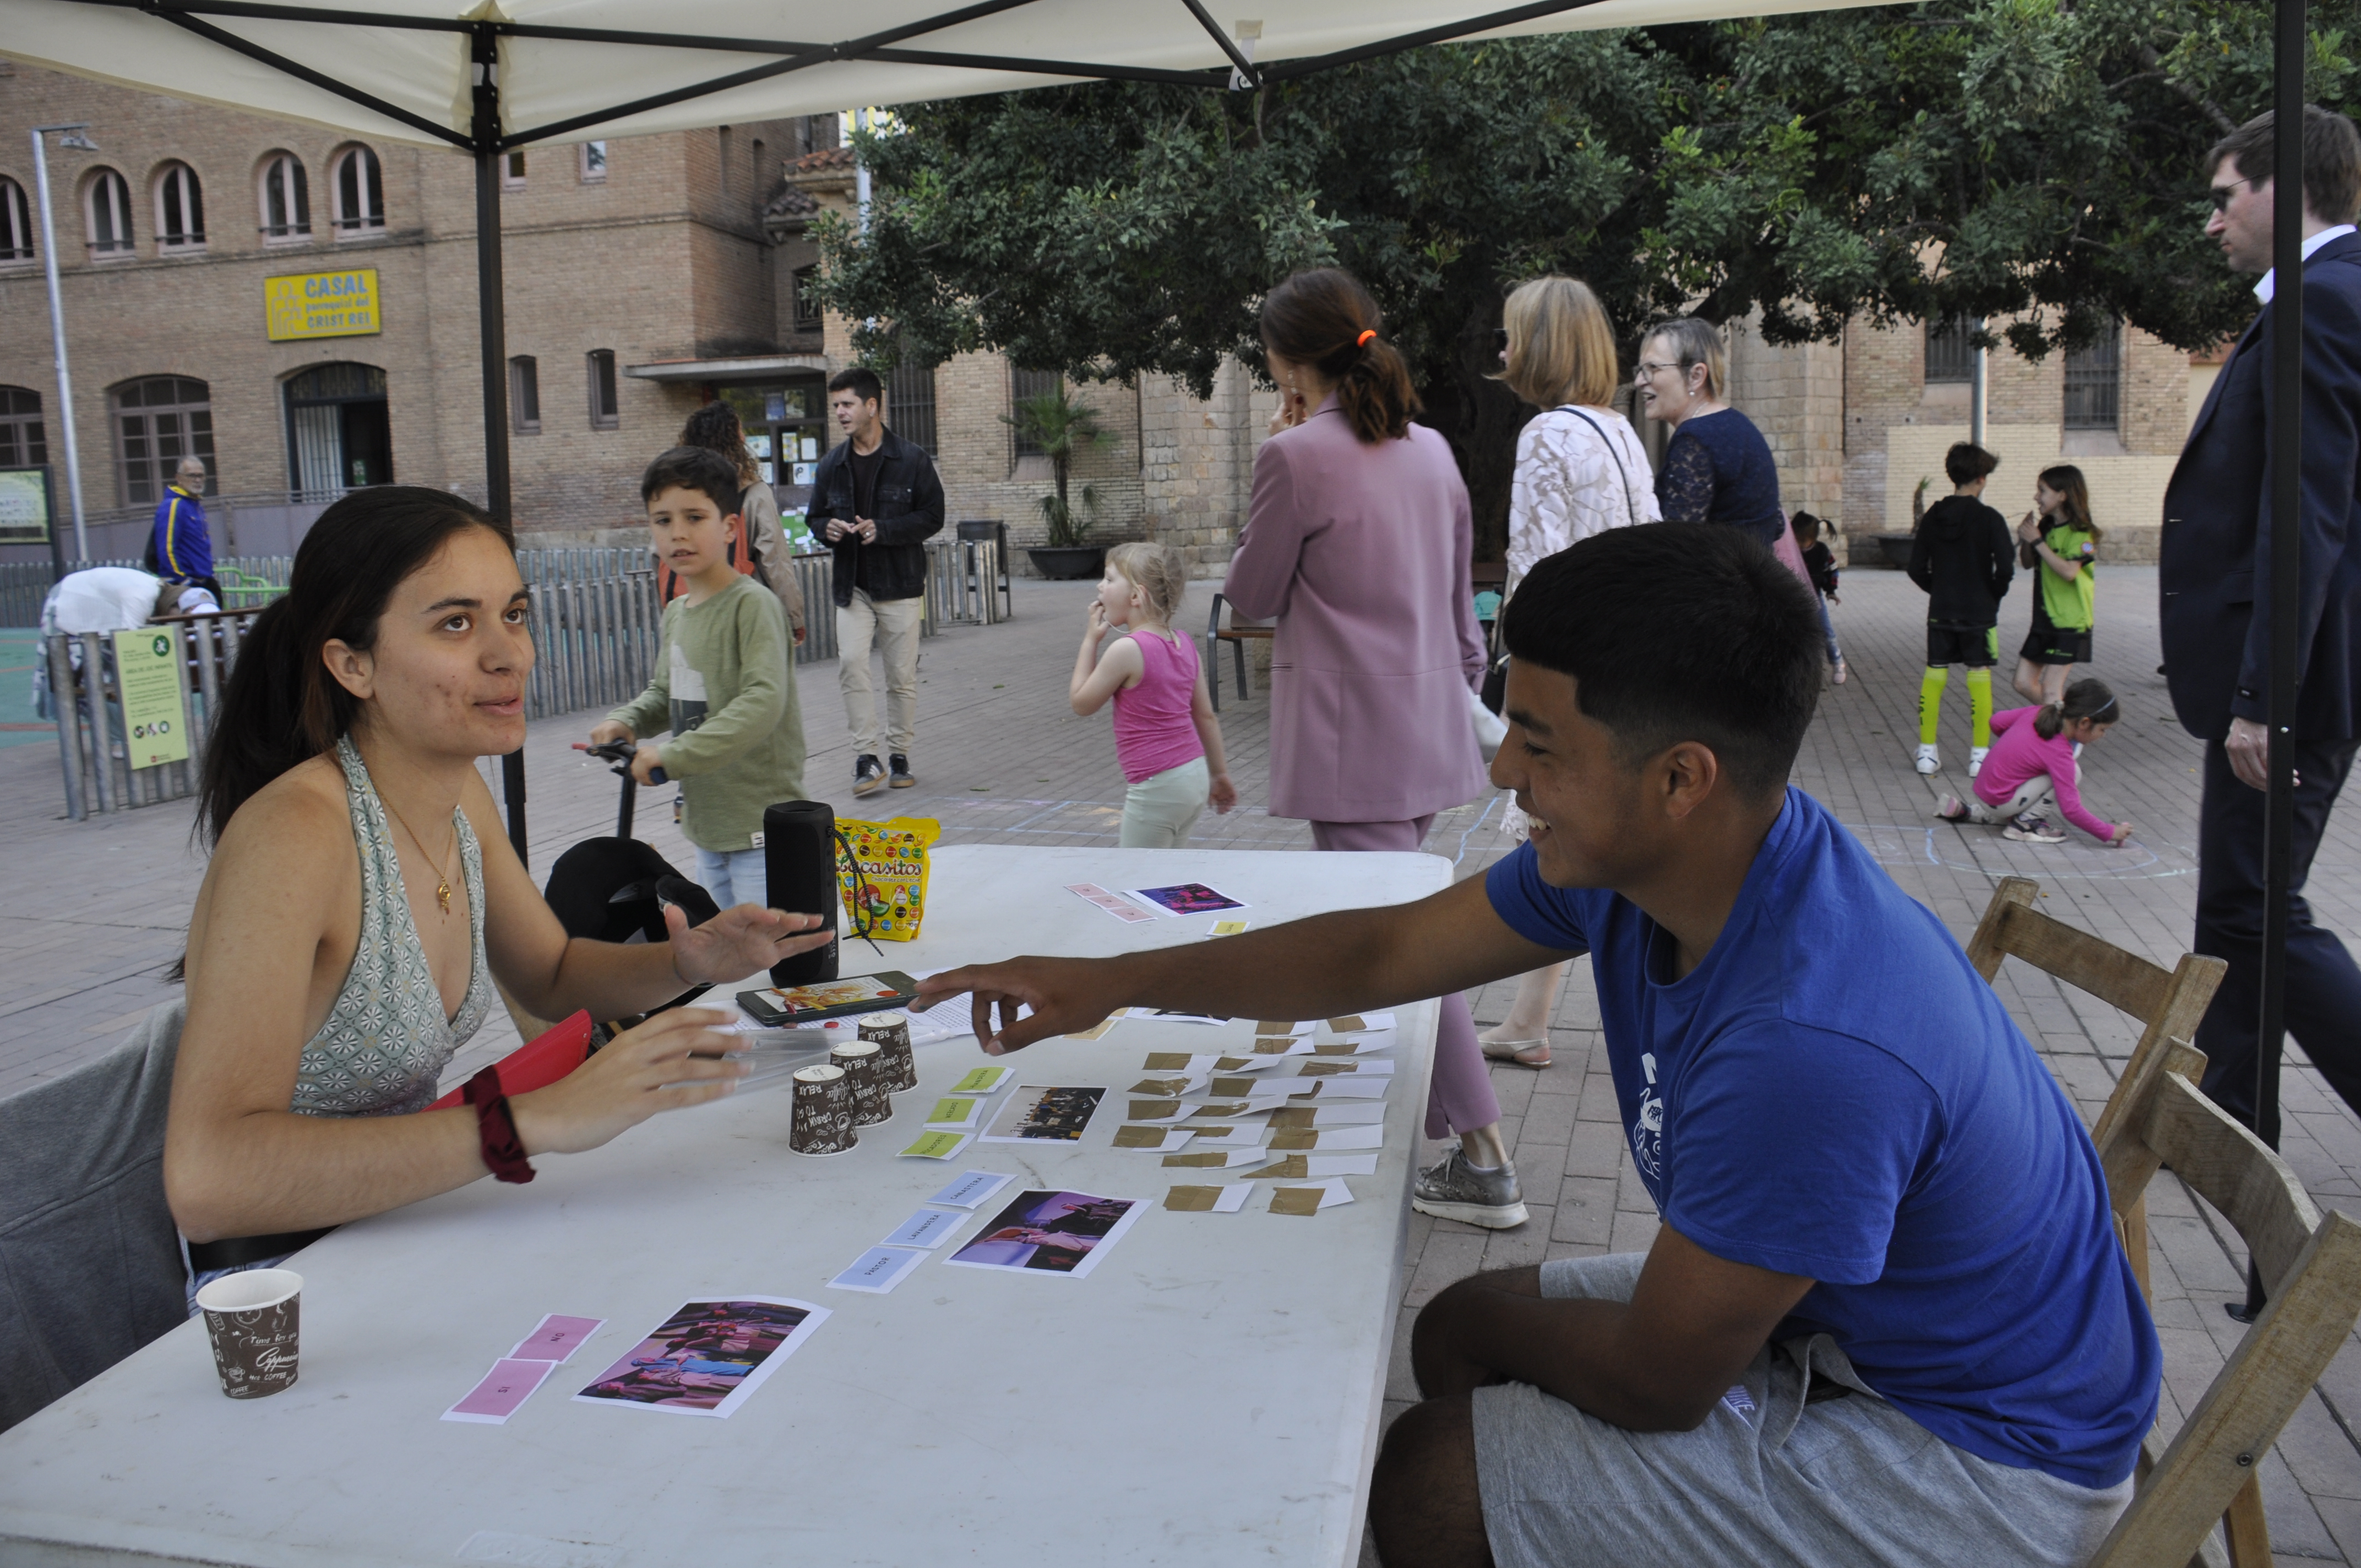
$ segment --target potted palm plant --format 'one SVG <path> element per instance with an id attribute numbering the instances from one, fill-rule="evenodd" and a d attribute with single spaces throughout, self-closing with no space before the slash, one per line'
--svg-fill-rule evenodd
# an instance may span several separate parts
<path id="1" fill-rule="evenodd" d="M 1080 453 L 1104 445 L 1113 438 L 1100 424 L 1095 411 L 1073 400 L 1062 384 L 1055 389 L 1016 401 L 1013 414 L 1002 417 L 1027 444 L 1038 448 L 1050 464 L 1053 487 L 1038 502 L 1047 534 L 1047 546 L 1028 548 L 1027 553 L 1037 571 L 1049 579 L 1096 578 L 1104 570 L 1104 547 L 1083 543 L 1095 521 L 1101 502 L 1093 485 L 1082 484 L 1078 498 L 1071 494 L 1071 476 L 1073 460 Z"/>

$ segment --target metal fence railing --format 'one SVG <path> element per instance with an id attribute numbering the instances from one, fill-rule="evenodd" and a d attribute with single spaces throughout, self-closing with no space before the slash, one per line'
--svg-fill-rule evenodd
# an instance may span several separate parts
<path id="1" fill-rule="evenodd" d="M 166 622 L 143 630 L 170 632 L 178 641 L 181 707 L 192 761 L 131 769 L 111 633 L 58 634 L 43 639 L 43 661 L 58 731 L 67 809 L 73 819 L 194 795 L 211 721 L 256 609 L 245 608 L 219 616 Z M 660 642 L 661 609 L 656 576 L 646 554 L 637 549 L 570 548 L 520 550 L 517 562 L 532 597 L 536 663 L 525 694 L 528 718 L 620 706 L 645 688 Z M 943 626 L 993 624 L 1006 617 L 997 597 L 998 545 L 991 541 L 930 540 L 923 632 L 930 636 Z M 794 558 L 807 609 L 807 638 L 795 656 L 798 665 L 828 662 L 837 655 L 829 554 Z M 277 557 L 235 563 L 238 568 L 273 584 L 285 584 L 289 560 Z M 22 588 L 0 565 L 0 589 L 33 592 L 33 624 L 49 583 L 45 566 L 37 591 Z"/>

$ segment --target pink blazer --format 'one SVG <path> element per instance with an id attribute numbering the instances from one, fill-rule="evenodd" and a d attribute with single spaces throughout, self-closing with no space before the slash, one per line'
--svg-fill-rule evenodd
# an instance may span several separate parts
<path id="1" fill-rule="evenodd" d="M 1472 525 L 1469 499 L 1444 437 L 1415 424 L 1405 440 L 1363 445 L 1331 396 L 1304 424 L 1269 438 L 1256 459 L 1249 518 L 1229 566 L 1224 592 L 1242 617 L 1275 620 L 1271 701 L 1270 815 L 1336 822 L 1407 821 L 1463 804 L 1488 787 L 1469 718 L 1469 694 L 1481 681 L 1487 657 L 1474 613 L 1470 579 Z"/>

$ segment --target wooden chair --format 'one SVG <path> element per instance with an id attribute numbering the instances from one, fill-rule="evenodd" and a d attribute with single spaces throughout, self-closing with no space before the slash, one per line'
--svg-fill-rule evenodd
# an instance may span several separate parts
<path id="1" fill-rule="evenodd" d="M 1219 712 L 1221 700 L 1219 646 L 1225 642 L 1232 646 L 1239 701 L 1246 700 L 1250 695 L 1245 644 L 1249 641 L 1268 641 L 1274 637 L 1274 628 L 1268 625 L 1240 624 L 1224 625 L 1224 595 L 1217 591 L 1213 598 L 1205 650 L 1209 691 L 1213 710 Z"/>
<path id="2" fill-rule="evenodd" d="M 2205 1058 L 2176 1038 L 2124 1080 L 2109 1107 L 2117 1113 L 2098 1145 L 2119 1223 L 2163 1164 L 2223 1213 L 2246 1244 L 2268 1301 L 2169 1445 L 2159 1453 L 2153 1433 L 2143 1447 L 2140 1490 L 2092 1561 L 2090 1568 L 2138 1568 L 2217 1562 L 2209 1536 L 2217 1519 L 2224 1523 L 2231 1568 L 2268 1568 L 2272 1559 L 2257 1476 L 2259 1462 L 2361 1319 L 2361 1224 L 2333 1210 L 2324 1219 L 2287 1165 L 2194 1087 Z"/>
<path id="3" fill-rule="evenodd" d="M 2004 956 L 2014 956 L 2140 1020 L 2145 1027 L 2092 1134 L 2095 1142 L 2105 1139 L 2120 1121 L 2127 1097 L 2136 1082 L 2154 1072 L 2170 1041 L 2192 1037 L 2227 968 L 2221 959 L 2185 953 L 2170 971 L 2038 910 L 2038 883 L 2027 878 L 2004 878 L 1966 948 L 1970 960 L 1989 983 L 1996 977 Z M 2126 1252 L 2145 1295 L 2149 1290 L 2144 1182 L 2117 1211 Z"/>

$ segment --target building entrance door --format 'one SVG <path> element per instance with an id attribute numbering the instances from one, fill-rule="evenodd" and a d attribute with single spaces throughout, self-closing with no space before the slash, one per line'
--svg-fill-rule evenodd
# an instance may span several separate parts
<path id="1" fill-rule="evenodd" d="M 289 378 L 285 391 L 290 444 L 291 488 L 305 499 L 330 499 L 348 489 L 389 483 L 394 479 L 385 372 L 374 367 L 346 361 L 317 367 Z"/>
<path id="2" fill-rule="evenodd" d="M 813 466 L 831 443 L 831 431 L 827 418 L 825 379 L 817 374 L 781 382 L 718 388 L 717 396 L 736 410 L 763 478 L 773 485 L 784 515 L 791 520 L 808 506 Z"/>

